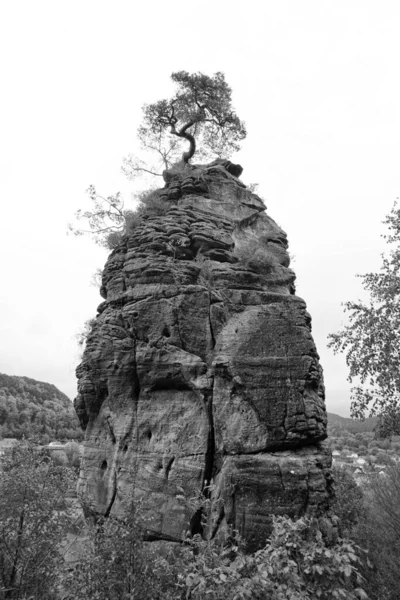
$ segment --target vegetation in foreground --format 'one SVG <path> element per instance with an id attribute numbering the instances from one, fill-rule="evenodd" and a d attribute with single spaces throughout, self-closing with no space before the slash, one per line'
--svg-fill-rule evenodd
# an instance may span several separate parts
<path id="1" fill-rule="evenodd" d="M 337 500 L 334 508 L 339 520 L 339 537 L 323 535 L 314 521 L 304 518 L 294 521 L 284 517 L 275 517 L 271 537 L 264 548 L 253 554 L 247 554 L 242 542 L 234 532 L 228 532 L 222 540 L 196 536 L 179 545 L 144 542 L 139 507 L 132 507 L 126 519 L 81 523 L 78 536 L 85 539 L 84 549 L 73 563 L 65 560 L 71 535 L 77 528 L 66 501 L 67 492 L 77 474 L 68 467 L 56 465 L 43 451 L 22 443 L 3 456 L 0 484 L 0 599 L 37 600 L 118 600 L 129 599 L 174 600 L 187 599 L 243 600 L 247 599 L 284 600 L 345 599 L 397 600 L 400 596 L 398 542 L 400 535 L 400 467 L 391 467 L 384 478 L 371 478 L 366 490 L 357 485 L 348 470 L 339 469 L 335 474 L 337 485 Z M 211 510 L 208 499 L 203 499 L 205 525 Z"/>

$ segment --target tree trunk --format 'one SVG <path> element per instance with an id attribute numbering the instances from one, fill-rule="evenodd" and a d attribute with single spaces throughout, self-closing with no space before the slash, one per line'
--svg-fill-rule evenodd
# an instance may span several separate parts
<path id="1" fill-rule="evenodd" d="M 175 126 L 171 127 L 171 133 L 179 137 L 186 139 L 190 143 L 189 150 L 183 153 L 182 158 L 183 161 L 186 165 L 195 153 L 196 149 L 196 144 L 195 139 L 193 135 L 187 132 L 187 128 L 188 129 L 195 124 L 195 121 L 191 121 L 183 126 L 178 132 L 175 128 Z"/>

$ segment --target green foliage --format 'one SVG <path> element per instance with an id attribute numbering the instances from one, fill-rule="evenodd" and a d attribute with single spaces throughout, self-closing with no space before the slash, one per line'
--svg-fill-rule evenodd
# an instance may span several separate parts
<path id="1" fill-rule="evenodd" d="M 231 152 L 239 149 L 239 142 L 245 138 L 246 134 L 245 127 L 234 112 L 231 105 L 231 89 L 226 82 L 223 73 L 219 72 L 212 77 L 199 73 L 190 74 L 184 70 L 171 74 L 172 81 L 176 84 L 178 89 L 175 95 L 170 99 L 165 99 L 143 107 L 144 115 L 143 125 L 139 128 L 139 134 L 142 138 L 158 136 L 168 133 L 190 143 L 190 149 L 182 155 L 182 161 L 187 162 L 191 159 L 196 150 L 196 138 L 201 140 L 203 156 L 208 154 L 228 157 Z"/>
<path id="2" fill-rule="evenodd" d="M 86 234 L 90 234 L 96 243 L 111 250 L 117 248 L 127 234 L 131 234 L 142 221 L 144 216 L 156 216 L 166 214 L 171 203 L 160 199 L 162 189 L 150 188 L 137 194 L 138 205 L 136 210 L 125 209 L 123 201 L 119 193 L 113 196 L 105 198 L 97 194 L 95 187 L 91 185 L 88 190 L 89 196 L 93 204 L 93 209 L 86 211 L 77 211 L 76 216 L 77 220 L 86 220 L 88 229 L 80 229 L 70 224 L 69 229 L 73 234 L 78 236 Z M 79 345 L 83 345 L 85 338 L 85 334 L 82 343 L 78 340 Z"/>
<path id="3" fill-rule="evenodd" d="M 178 162 L 182 151 L 182 140 L 190 141 L 190 151 L 184 154 L 183 159 L 188 161 L 196 148 L 196 139 L 202 143 L 197 151 L 198 158 L 204 160 L 217 156 L 228 157 L 232 151 L 239 149 L 239 143 L 246 135 L 244 124 L 240 122 L 231 107 L 231 91 L 222 73 L 218 73 L 211 77 L 200 73 L 192 74 L 182 71 L 171 75 L 179 90 L 171 100 L 164 100 L 144 107 L 144 120 L 138 131 L 138 138 L 140 142 L 143 156 L 146 160 L 141 159 L 130 153 L 123 161 L 122 170 L 128 179 L 133 180 L 142 175 L 162 176 L 162 169 L 169 169 Z"/>
<path id="4" fill-rule="evenodd" d="M 275 258 L 268 248 L 261 244 L 258 239 L 256 239 L 247 241 L 245 245 L 235 246 L 234 255 L 238 260 L 239 264 L 243 265 L 246 269 L 250 269 L 258 273 L 265 274 L 270 274 L 277 265 L 277 262 Z"/>
<path id="5" fill-rule="evenodd" d="M 0 430 L 2 437 L 14 437 L 18 439 L 34 439 L 40 443 L 45 444 L 52 440 L 82 439 L 82 432 L 72 404 L 68 397 L 51 384 L 36 381 L 27 377 L 11 376 L 0 374 Z"/>
<path id="6" fill-rule="evenodd" d="M 167 201 L 160 199 L 163 189 L 152 188 L 140 192 L 137 196 L 139 203 L 136 213 L 142 216 L 160 216 L 166 214 L 171 204 Z"/>
<path id="7" fill-rule="evenodd" d="M 332 472 L 335 484 L 335 499 L 331 508 L 339 518 L 340 527 L 342 535 L 351 536 L 353 531 L 357 524 L 365 518 L 364 495 L 361 488 L 356 483 L 352 474 L 347 468 L 341 467 L 333 467 Z"/>
<path id="8" fill-rule="evenodd" d="M 384 257 L 380 272 L 367 274 L 360 276 L 364 290 L 369 294 L 369 301 L 348 302 L 344 305 L 349 317 L 349 324 L 340 331 L 329 336 L 330 340 L 329 345 L 335 353 L 344 352 L 349 370 L 349 382 L 360 382 L 352 388 L 352 416 L 363 417 L 369 408 L 371 414 L 384 414 L 387 424 L 397 428 L 400 423 L 400 372 L 399 367 L 400 305 L 400 211 L 396 203 L 384 222 L 388 226 L 389 234 L 382 237 L 393 247 Z"/>
<path id="9" fill-rule="evenodd" d="M 67 458 L 68 463 L 69 467 L 75 469 L 78 475 L 80 464 L 80 460 L 81 456 L 80 451 L 80 447 L 78 443 L 74 441 L 69 441 L 71 442 L 66 443 L 64 447 L 64 452 Z"/>
<path id="10" fill-rule="evenodd" d="M 363 556 L 361 549 L 347 540 L 339 538 L 335 544 L 328 546 L 315 523 L 304 518 L 294 522 L 284 517 L 274 518 L 274 528 L 270 539 L 265 549 L 257 553 L 266 558 L 266 562 L 272 564 L 267 570 L 270 578 L 276 583 L 277 599 L 292 598 L 301 598 L 313 600 L 317 598 L 324 600 L 339 598 L 350 600 L 368 597 L 361 587 L 362 579 L 360 572 Z"/>
<path id="11" fill-rule="evenodd" d="M 195 262 L 200 269 L 198 279 L 199 284 L 204 286 L 210 291 L 214 289 L 214 282 L 213 273 L 212 262 L 200 252 L 198 252 L 195 258 Z"/>
<path id="12" fill-rule="evenodd" d="M 71 222 L 68 226 L 69 231 L 76 236 L 80 236 L 86 234 L 90 234 L 98 245 L 107 247 L 111 249 L 116 247 L 119 243 L 124 230 L 126 220 L 130 212 L 125 209 L 123 200 L 120 193 L 106 197 L 102 196 L 98 194 L 94 185 L 90 185 L 86 191 L 92 203 L 93 209 L 85 211 L 79 210 L 74 214 L 77 221 L 82 221 L 86 222 L 87 229 L 76 228 Z"/>
<path id="13" fill-rule="evenodd" d="M 400 566 L 399 542 L 400 536 L 400 464 L 386 468 L 385 474 L 369 474 L 365 485 L 357 486 L 350 472 L 343 468 L 334 470 L 334 476 L 336 487 L 336 498 L 333 508 L 341 522 L 341 528 L 355 543 L 363 548 L 368 554 L 368 561 L 362 565 L 361 571 L 365 579 L 364 588 L 372 600 L 397 600 L 400 596 L 400 582 L 399 578 Z"/>
<path id="14" fill-rule="evenodd" d="M 144 543 L 145 525 L 139 507 L 131 506 L 123 519 L 110 518 L 87 522 L 85 547 L 74 567 L 62 563 L 62 550 L 65 546 L 66 532 L 71 530 L 71 520 L 65 509 L 64 497 L 71 480 L 67 469 L 57 468 L 41 454 L 29 446 L 21 446 L 5 458 L 0 488 L 0 569 L 3 598 L 49 599 L 57 597 L 67 600 L 201 600 L 206 597 L 215 600 L 291 600 L 367 599 L 362 587 L 361 573 L 363 554 L 355 544 L 341 538 L 329 546 L 314 521 L 303 518 L 295 522 L 285 517 L 274 517 L 272 534 L 265 547 L 254 554 L 246 554 L 241 539 L 232 531 L 214 537 L 213 524 L 219 506 L 210 497 L 211 486 L 207 486 L 201 496 L 187 500 L 193 510 L 201 512 L 202 535 L 198 534 L 168 548 L 160 548 L 158 543 Z"/>
<path id="15" fill-rule="evenodd" d="M 293 521 L 286 517 L 275 517 L 271 536 L 266 547 L 253 554 L 244 554 L 240 540 L 232 536 L 223 544 L 217 541 L 200 540 L 198 536 L 193 540 L 181 562 L 180 568 L 186 584 L 186 598 L 197 600 L 208 598 L 219 600 L 240 600 L 251 599 L 286 600 L 305 600 L 342 598 L 347 600 L 366 599 L 367 595 L 360 586 L 362 578 L 359 570 L 362 553 L 358 547 L 348 541 L 340 539 L 335 544 L 328 547 L 314 522 L 303 519 Z"/>
<path id="16" fill-rule="evenodd" d="M 377 437 L 384 438 L 391 438 L 395 432 L 400 433 L 400 409 L 396 409 L 387 410 L 380 414 L 378 423 L 375 429 L 375 433 Z"/>
<path id="17" fill-rule="evenodd" d="M 151 549 L 144 546 L 142 525 L 138 516 L 138 511 L 132 506 L 128 515 L 123 519 L 103 518 L 94 523 L 87 522 L 85 552 L 74 569 L 65 574 L 62 586 L 64 590 L 63 600 L 137 600 L 156 600 L 169 597 L 163 595 L 159 580 L 159 574 L 157 570 L 158 561 Z"/>
<path id="18" fill-rule="evenodd" d="M 71 471 L 55 465 L 36 449 L 28 444 L 17 445 L 2 458 L 2 470 L 0 482 L 0 599 L 24 598 L 32 600 L 53 600 L 56 596 L 56 573 L 62 568 L 63 562 L 60 545 L 65 536 L 70 524 L 70 519 L 67 513 L 65 501 L 67 490 L 73 481 Z"/>
<path id="19" fill-rule="evenodd" d="M 148 158 L 147 162 L 131 154 L 123 158 L 122 171 L 129 180 L 134 180 L 138 177 L 146 174 L 151 176 L 161 177 L 163 169 L 170 169 L 172 165 L 178 161 L 181 151 L 179 139 L 175 138 L 171 136 L 166 138 L 164 133 L 161 129 L 155 133 L 148 131 L 141 127 L 138 131 L 138 136 L 144 156 Z"/>
<path id="20" fill-rule="evenodd" d="M 365 500 L 368 511 L 366 520 L 358 526 L 357 534 L 359 541 L 368 551 L 373 570 L 369 577 L 369 588 L 372 597 L 377 600 L 398 600 L 400 596 L 400 548 L 399 544 L 400 536 L 400 465 L 386 468 L 385 475 L 376 475 L 370 478 L 368 487 L 365 493 Z"/>
<path id="21" fill-rule="evenodd" d="M 95 318 L 92 318 L 85 321 L 82 330 L 76 335 L 76 339 L 79 347 L 81 351 L 82 354 L 86 343 L 87 339 L 91 332 L 93 328 L 94 324 L 96 320 Z"/>
<path id="22" fill-rule="evenodd" d="M 222 73 L 216 73 L 212 78 L 201 73 L 191 74 L 181 71 L 171 75 L 179 90 L 171 99 L 144 106 L 144 121 L 138 131 L 138 137 L 145 152 L 155 153 L 164 169 L 169 169 L 178 159 L 182 141 L 189 141 L 191 149 L 183 154 L 183 161 L 187 162 L 193 155 L 196 149 L 196 140 L 200 140 L 202 144 L 201 154 L 203 158 L 213 155 L 228 157 L 231 152 L 239 149 L 239 142 L 247 135 L 244 125 L 238 118 L 231 107 L 231 91 Z M 126 209 L 120 192 L 109 196 L 102 196 L 97 193 L 95 186 L 90 185 L 87 192 L 93 207 L 87 211 L 78 210 L 75 214 L 76 221 L 85 223 L 83 228 L 70 223 L 67 229 L 77 237 L 88 233 L 97 244 L 112 250 L 118 247 L 126 233 L 131 233 L 141 222 L 143 216 L 147 215 L 151 216 L 165 214 L 170 204 L 159 200 L 161 190 L 150 189 L 138 195 L 139 205 L 135 211 Z M 132 155 L 123 159 L 122 171 L 131 180 L 141 174 L 148 174 L 152 176 L 162 176 L 159 165 L 150 165 Z"/>

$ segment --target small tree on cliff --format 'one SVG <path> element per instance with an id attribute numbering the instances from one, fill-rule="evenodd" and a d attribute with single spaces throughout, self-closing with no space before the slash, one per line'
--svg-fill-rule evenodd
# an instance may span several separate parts
<path id="1" fill-rule="evenodd" d="M 234 151 L 239 149 L 239 142 L 246 137 L 246 128 L 237 116 L 231 105 L 231 89 L 225 80 L 224 74 L 220 72 L 211 77 L 201 73 L 190 74 L 184 70 L 170 75 L 178 88 L 176 94 L 170 99 L 143 106 L 144 117 L 142 125 L 138 128 L 138 138 L 144 151 L 155 155 L 159 164 L 148 164 L 132 154 L 123 159 L 122 171 L 131 180 L 142 174 L 161 177 L 163 169 L 168 169 L 177 162 L 184 142 L 189 142 L 189 149 L 182 154 L 182 163 L 187 163 L 197 151 L 199 158 L 206 159 L 223 155 L 227 158 Z M 87 191 L 93 207 L 86 211 L 77 211 L 75 218 L 87 224 L 85 228 L 79 228 L 70 223 L 69 230 L 75 235 L 90 234 L 97 244 L 113 249 L 119 244 L 122 234 L 135 227 L 141 214 L 159 214 L 162 208 L 157 202 L 157 190 L 151 189 L 138 195 L 139 207 L 135 212 L 126 208 L 119 192 L 107 197 L 100 196 L 92 184 Z"/>
<path id="2" fill-rule="evenodd" d="M 125 209 L 123 200 L 119 191 L 114 195 L 104 197 L 98 194 L 94 186 L 90 185 L 86 191 L 92 203 L 92 208 L 86 211 L 78 210 L 75 214 L 76 221 L 82 221 L 86 223 L 86 228 L 80 228 L 71 223 L 68 224 L 68 231 L 77 236 L 81 236 L 87 234 L 91 235 L 95 242 L 99 245 L 112 249 L 117 246 L 125 229 L 128 222 L 134 218 L 134 211 Z"/>
<path id="3" fill-rule="evenodd" d="M 151 188 L 135 195 L 138 202 L 136 211 L 125 209 L 120 193 L 107 197 L 100 196 L 92 184 L 86 191 L 92 203 L 92 209 L 84 212 L 78 210 L 75 214 L 77 221 L 86 221 L 86 229 L 81 229 L 70 223 L 67 228 L 74 236 L 81 236 L 87 234 L 91 235 L 96 244 L 112 250 L 118 246 L 124 234 L 134 229 L 140 222 L 143 214 L 154 215 L 163 214 L 166 210 L 167 206 L 158 200 L 159 190 Z"/>
<path id="4" fill-rule="evenodd" d="M 208 154 L 220 156 L 223 152 L 225 157 L 239 149 L 239 142 L 245 138 L 246 130 L 243 122 L 238 117 L 231 106 L 231 89 L 225 80 L 224 74 L 218 71 L 212 78 L 202 73 L 189 74 L 186 70 L 172 73 L 171 78 L 178 87 L 176 94 L 170 99 L 165 99 L 143 107 L 144 115 L 144 121 L 139 130 L 139 136 L 143 139 L 166 135 L 171 135 L 189 143 L 189 149 L 183 153 L 182 160 L 185 164 L 192 158 L 196 151 L 196 140 L 201 141 L 203 156 Z"/>

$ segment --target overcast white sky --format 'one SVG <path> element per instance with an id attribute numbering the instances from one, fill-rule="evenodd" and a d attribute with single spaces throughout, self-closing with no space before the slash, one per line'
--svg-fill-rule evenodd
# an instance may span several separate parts
<path id="1" fill-rule="evenodd" d="M 400 3 L 396 0 L 251 0 L 247 2 L 162 0 L 135 2 L 131 0 L 16 0 L 0 3 L 1 92 L 0 97 L 0 250 L 2 283 L 0 299 L 0 373 L 23 375 L 50 382 L 73 398 L 76 391 L 74 370 L 79 358 L 74 337 L 86 319 L 94 316 L 101 298 L 89 282 L 94 271 L 105 263 L 106 253 L 87 240 L 66 237 L 66 228 L 75 211 L 86 206 L 85 189 L 92 183 L 105 195 L 121 190 L 128 201 L 134 188 L 120 172 L 122 157 L 137 150 L 135 136 L 141 117 L 141 105 L 169 96 L 173 89 L 169 76 L 175 70 L 224 72 L 233 90 L 233 101 L 239 116 L 247 123 L 248 135 L 242 150 L 233 158 L 244 166 L 243 182 L 258 182 L 269 213 L 288 234 L 299 295 L 305 299 L 313 319 L 313 332 L 324 368 L 328 410 L 347 416 L 349 409 L 349 388 L 344 357 L 334 357 L 326 347 L 326 335 L 338 329 L 344 320 L 340 302 L 360 297 L 361 287 L 354 274 L 379 269 L 384 246 L 382 221 L 400 192 L 400 69 Z"/>

